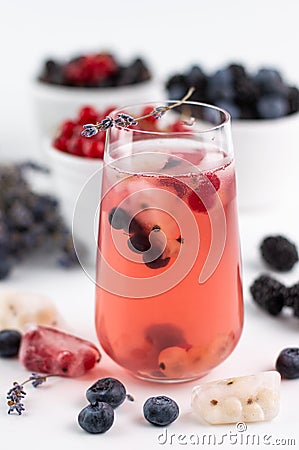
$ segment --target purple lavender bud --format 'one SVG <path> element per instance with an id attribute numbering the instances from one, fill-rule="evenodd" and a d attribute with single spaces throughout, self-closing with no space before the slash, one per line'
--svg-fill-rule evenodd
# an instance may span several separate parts
<path id="1" fill-rule="evenodd" d="M 114 126 L 114 122 L 112 118 L 110 116 L 106 116 L 106 118 L 101 121 L 99 127 L 104 131 Z"/>
<path id="2" fill-rule="evenodd" d="M 116 127 L 119 128 L 126 128 L 132 125 L 136 125 L 139 123 L 131 116 L 127 114 L 121 113 L 120 114 L 119 113 L 114 121 Z"/>
<path id="3" fill-rule="evenodd" d="M 99 132 L 98 128 L 95 125 L 91 124 L 85 124 L 87 125 L 83 125 L 84 130 L 81 132 L 81 136 L 87 137 L 89 138 L 95 135 Z"/>
<path id="4" fill-rule="evenodd" d="M 11 405 L 8 411 L 8 414 L 10 414 L 15 411 L 20 415 L 21 415 L 23 411 L 25 411 L 24 405 L 22 403 L 19 403 Z"/>
<path id="5" fill-rule="evenodd" d="M 29 378 L 29 380 L 32 380 L 32 386 L 36 388 L 40 385 L 44 383 L 46 381 L 44 376 L 43 378 L 43 376 L 39 374 L 34 372 Z"/>
<path id="6" fill-rule="evenodd" d="M 159 119 L 166 113 L 167 109 L 167 107 L 165 106 L 159 106 L 155 108 L 154 107 L 153 114 L 153 115 L 155 119 Z"/>

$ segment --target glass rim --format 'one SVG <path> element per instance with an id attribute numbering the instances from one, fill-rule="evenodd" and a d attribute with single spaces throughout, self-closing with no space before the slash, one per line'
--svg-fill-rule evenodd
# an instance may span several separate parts
<path id="1" fill-rule="evenodd" d="M 193 134 L 194 135 L 198 135 L 211 132 L 216 131 L 223 128 L 231 122 L 231 116 L 228 111 L 215 105 L 210 104 L 202 102 L 191 101 L 187 101 L 182 102 L 179 106 L 184 105 L 191 105 L 216 111 L 223 114 L 224 119 L 218 124 L 205 129 L 199 130 L 194 130 L 191 125 L 190 130 L 182 131 L 154 131 L 142 130 L 131 127 L 123 127 L 124 130 L 142 134 L 162 136 L 171 135 L 181 135 L 181 136 Z M 162 101 L 153 101 L 137 103 L 130 104 L 119 107 L 111 111 L 109 115 L 113 117 L 120 113 L 125 113 L 129 109 L 143 106 L 144 107 L 154 105 L 162 106 L 166 104 L 174 104 L 179 102 L 179 100 L 164 100 Z M 161 119 L 155 119 L 159 121 Z"/>

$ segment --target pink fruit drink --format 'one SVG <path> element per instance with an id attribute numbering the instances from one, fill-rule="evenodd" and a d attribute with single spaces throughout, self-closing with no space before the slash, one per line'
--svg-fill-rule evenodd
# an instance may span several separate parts
<path id="1" fill-rule="evenodd" d="M 136 154 L 122 160 L 109 162 L 104 171 L 98 249 L 96 300 L 96 327 L 100 343 L 105 351 L 114 361 L 140 378 L 163 381 L 188 380 L 202 376 L 226 358 L 232 351 L 240 337 L 243 319 L 243 311 L 235 179 L 233 159 L 218 148 L 199 144 L 190 140 L 170 141 L 160 139 L 157 154 L 157 142 L 149 140 L 134 143 Z M 120 149 L 117 156 L 127 153 Z"/>

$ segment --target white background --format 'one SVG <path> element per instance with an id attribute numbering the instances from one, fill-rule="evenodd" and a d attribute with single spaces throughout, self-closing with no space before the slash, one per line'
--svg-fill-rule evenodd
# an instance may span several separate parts
<path id="1" fill-rule="evenodd" d="M 2 1 L 0 11 L 0 44 L 1 52 L 0 75 L 0 159 L 34 157 L 39 155 L 38 141 L 31 107 L 30 84 L 45 56 L 57 57 L 92 49 L 109 49 L 125 60 L 139 54 L 147 59 L 154 73 L 160 80 L 177 70 L 184 69 L 191 63 L 198 63 L 208 70 L 233 61 L 243 62 L 250 68 L 267 65 L 279 68 L 291 83 L 299 84 L 298 44 L 299 40 L 299 5 L 296 0 L 274 1 L 267 0 L 185 1 L 94 1 Z M 8 441 L 17 448 L 51 448 L 55 447 L 84 448 L 182 448 L 181 444 L 160 446 L 157 440 L 160 430 L 149 426 L 142 420 L 141 411 L 142 403 L 148 396 L 163 393 L 173 396 L 181 404 L 182 416 L 169 430 L 173 433 L 215 433 L 218 437 L 224 433 L 234 434 L 234 427 L 206 427 L 197 423 L 190 414 L 189 399 L 193 383 L 176 386 L 161 386 L 138 382 L 129 377 L 105 358 L 99 369 L 81 380 L 53 380 L 37 392 L 28 387 L 27 412 L 23 417 L 7 417 L 5 405 L 5 393 L 14 379 L 22 380 L 26 374 L 16 361 L 0 361 L 0 445 Z M 299 321 L 291 317 L 271 318 L 256 308 L 248 294 L 248 285 L 264 268 L 259 258 L 258 245 L 265 234 L 282 232 L 299 244 L 299 223 L 297 210 L 291 208 L 286 211 L 282 205 L 276 205 L 272 210 L 254 215 L 240 215 L 240 224 L 244 269 L 245 325 L 243 335 L 235 352 L 220 366 L 207 376 L 206 380 L 245 374 L 273 368 L 277 355 L 282 348 L 299 344 Z M 52 298 L 78 335 L 96 341 L 93 325 L 93 286 L 80 269 L 66 273 L 47 264 L 34 262 L 18 266 L 9 280 L 1 282 L 0 289 L 10 287 L 40 292 Z M 110 432 L 102 436 L 87 435 L 76 426 L 77 412 L 85 405 L 84 391 L 96 379 L 109 373 L 122 379 L 136 398 L 135 404 L 126 404 L 117 413 L 117 422 Z M 248 434 L 271 435 L 275 438 L 296 438 L 299 443 L 298 421 L 299 381 L 283 381 L 281 391 L 282 397 L 281 412 L 273 422 L 249 425 Z M 277 277 L 287 284 L 299 281 L 299 270 L 297 266 L 290 274 Z M 243 448 L 239 445 L 227 445 L 218 448 Z M 290 192 L 295 200 L 298 193 Z"/>
<path id="2" fill-rule="evenodd" d="M 114 51 L 122 60 L 129 60 L 138 53 L 146 58 L 157 78 L 162 79 L 180 69 L 186 69 L 189 64 L 197 63 L 209 70 L 231 61 L 243 62 L 249 68 L 265 65 L 274 66 L 281 69 L 290 82 L 299 84 L 298 43 L 299 32 L 298 27 L 299 6 L 297 0 L 252 0 L 248 2 L 237 0 L 190 0 L 186 1 L 170 0 L 129 1 L 77 0 L 53 0 L 49 1 L 27 0 L 1 0 L 0 19 L 0 46 L 1 50 L 0 77 L 1 139 L 0 154 L 21 154 L 36 151 L 35 129 L 30 108 L 29 83 L 39 69 L 44 58 L 50 56 L 64 57 L 83 51 L 95 49 L 106 49 Z M 17 131 L 22 125 L 22 133 Z M 12 136 L 12 123 L 15 130 Z"/>

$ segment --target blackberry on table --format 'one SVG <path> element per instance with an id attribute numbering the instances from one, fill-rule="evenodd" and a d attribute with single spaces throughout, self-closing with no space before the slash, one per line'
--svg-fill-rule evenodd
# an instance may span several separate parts
<path id="1" fill-rule="evenodd" d="M 262 242 L 260 248 L 261 253 L 262 257 L 269 267 L 278 271 L 288 271 L 292 269 L 294 265 L 298 262 L 298 254 L 297 249 L 294 243 L 290 242 L 286 237 L 279 235 L 275 236 L 270 236 L 265 238 Z"/>
<path id="2" fill-rule="evenodd" d="M 290 307 L 294 310 L 293 311 L 294 316 L 299 318 L 299 283 L 297 283 L 293 285 L 286 289 L 285 298 L 285 306 Z"/>
<path id="3" fill-rule="evenodd" d="M 267 275 L 262 275 L 256 279 L 250 287 L 250 291 L 255 302 L 263 309 L 273 316 L 277 316 L 282 310 L 285 302 L 286 288 L 284 285 L 273 278 Z"/>
<path id="4" fill-rule="evenodd" d="M 294 284 L 294 285 L 287 288 L 285 294 L 285 306 L 290 307 L 294 307 L 295 302 L 299 302 L 299 283 Z"/>

